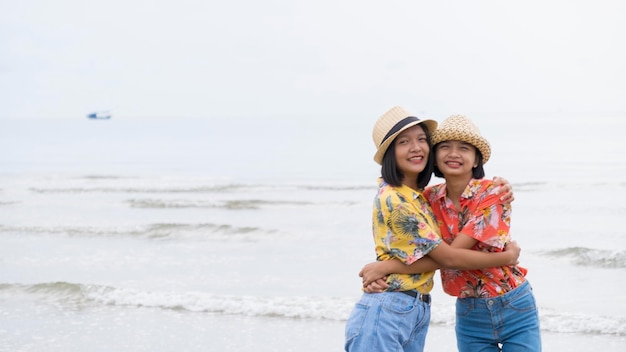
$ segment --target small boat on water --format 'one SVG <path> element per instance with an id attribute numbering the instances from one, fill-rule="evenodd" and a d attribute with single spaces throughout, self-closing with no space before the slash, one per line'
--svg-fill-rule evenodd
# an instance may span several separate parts
<path id="1" fill-rule="evenodd" d="M 92 119 L 109 119 L 111 118 L 111 114 L 107 111 L 103 111 L 101 112 L 94 112 L 87 115 L 87 118 Z"/>

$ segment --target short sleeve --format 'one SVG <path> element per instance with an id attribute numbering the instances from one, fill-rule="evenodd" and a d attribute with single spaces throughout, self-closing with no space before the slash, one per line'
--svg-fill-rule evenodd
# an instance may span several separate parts
<path id="1" fill-rule="evenodd" d="M 391 211 L 390 218 L 390 227 L 392 235 L 395 241 L 393 247 L 398 250 L 391 254 L 408 265 L 409 265 L 425 256 L 441 243 L 441 238 L 438 233 L 427 220 L 426 216 L 422 212 L 417 210 L 418 207 L 405 204 L 402 204 Z"/>
<path id="2" fill-rule="evenodd" d="M 509 240 L 510 220 L 511 209 L 510 204 L 504 204 L 496 194 L 490 194 L 480 198 L 472 213 L 466 214 L 467 218 L 460 232 L 488 245 L 502 249 Z"/>

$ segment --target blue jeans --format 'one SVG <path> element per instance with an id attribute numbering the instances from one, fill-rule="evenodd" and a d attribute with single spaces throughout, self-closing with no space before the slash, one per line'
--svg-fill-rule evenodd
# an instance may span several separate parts
<path id="1" fill-rule="evenodd" d="M 419 296 L 415 298 L 400 292 L 385 292 L 371 294 L 365 293 L 356 304 L 346 324 L 346 333 L 345 351 L 360 352 L 370 351 L 374 352 L 399 351 L 407 351 L 418 352 L 423 351 L 426 336 L 430 320 L 430 304 L 420 301 Z"/>
<path id="2" fill-rule="evenodd" d="M 513 352 L 541 352 L 541 341 L 538 312 L 530 284 L 526 282 L 515 289 L 501 296 L 486 298 L 459 298 L 456 302 L 456 328 L 457 344 L 459 352 L 490 352 L 494 351 Z"/>

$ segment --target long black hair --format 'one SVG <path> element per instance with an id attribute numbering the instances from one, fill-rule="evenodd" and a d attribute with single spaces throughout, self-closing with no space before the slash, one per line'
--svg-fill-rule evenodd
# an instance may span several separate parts
<path id="1" fill-rule="evenodd" d="M 402 185 L 402 180 L 404 176 L 400 169 L 398 168 L 395 155 L 395 139 L 394 139 L 383 156 L 383 159 L 381 165 L 381 173 L 383 180 L 391 186 L 398 187 Z M 434 156 L 432 152 L 432 148 L 430 132 L 425 124 L 418 124 L 426 134 L 429 152 L 427 163 L 423 171 L 418 174 L 417 181 L 417 185 L 419 189 L 424 189 L 430 181 L 434 167 Z"/>

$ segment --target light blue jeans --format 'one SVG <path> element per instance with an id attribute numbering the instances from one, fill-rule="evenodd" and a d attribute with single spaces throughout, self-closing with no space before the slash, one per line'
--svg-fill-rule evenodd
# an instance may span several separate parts
<path id="1" fill-rule="evenodd" d="M 430 304 L 421 301 L 418 297 L 414 298 L 401 292 L 385 292 L 371 294 L 365 293 L 356 304 L 346 324 L 346 333 L 345 351 L 358 352 L 373 351 L 371 352 L 404 351 L 419 352 L 423 350 L 430 319 Z"/>
<path id="2" fill-rule="evenodd" d="M 459 298 L 456 302 L 456 328 L 457 344 L 459 352 L 492 352 L 496 351 L 511 352 L 541 352 L 541 342 L 539 320 L 535 299 L 530 284 L 526 282 L 514 290 L 498 297 L 482 298 Z"/>

